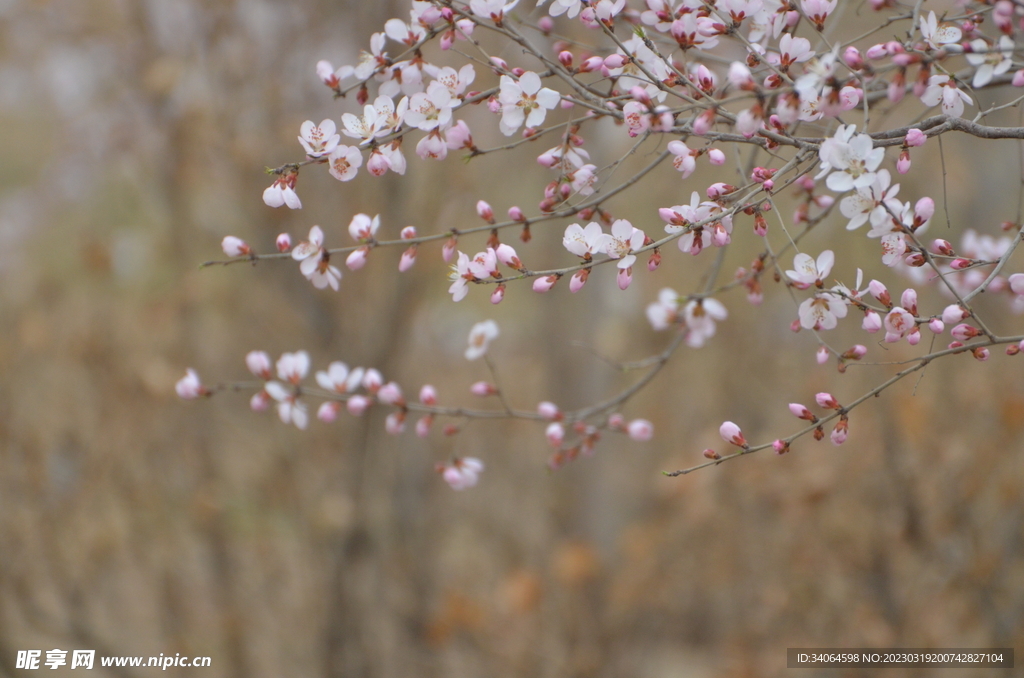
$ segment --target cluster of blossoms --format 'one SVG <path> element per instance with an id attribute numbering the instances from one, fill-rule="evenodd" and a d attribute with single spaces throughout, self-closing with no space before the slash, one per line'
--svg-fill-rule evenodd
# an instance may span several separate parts
<path id="1" fill-rule="evenodd" d="M 295 247 L 285 233 L 276 240 L 277 253 L 261 255 L 239 237 L 227 236 L 221 246 L 233 262 L 291 255 L 313 287 L 339 289 L 341 271 L 330 259 L 343 254 L 350 271 L 362 268 L 376 247 L 404 247 L 398 270 L 409 270 L 422 247 L 435 242 L 450 272 L 452 300 L 464 300 L 472 286 L 488 286 L 495 305 L 519 282 L 542 294 L 568 275 L 570 293 L 580 293 L 590 276 L 614 268 L 619 289 L 629 288 L 641 256 L 651 277 L 662 265 L 662 248 L 674 240 L 687 261 L 709 261 L 702 289 L 683 294 L 664 286 L 645 312 L 653 330 L 676 330 L 677 339 L 651 369 L 660 370 L 677 344 L 705 348 L 729 313 L 721 299 L 741 288 L 750 304 L 762 303 L 768 279 L 783 284 L 796 298 L 791 329 L 815 334 L 817 362 L 836 361 L 840 370 L 869 354 L 863 343 L 838 352 L 823 338 L 845 321 L 887 342 L 918 346 L 924 332 L 953 338 L 943 350 L 919 356 L 919 367 L 938 357 L 966 352 L 984 361 L 995 344 L 1017 354 L 1023 337 L 999 336 L 979 317 L 971 300 L 984 291 L 1003 294 L 1011 310 L 1024 312 L 1024 274 L 1004 271 L 1021 238 L 1021 225 L 1007 222 L 1003 236 L 963 229 L 958 249 L 946 239 L 923 240 L 936 211 L 935 197 L 902 195 L 894 177 L 912 172 L 912 154 L 949 130 L 991 139 L 1020 139 L 1024 130 L 984 126 L 984 109 L 968 122 L 979 94 L 1024 86 L 1024 69 L 1016 54 L 1016 39 L 1024 30 L 1024 12 L 1010 0 L 959 1 L 944 14 L 917 6 L 907 12 L 891 0 L 870 0 L 886 33 L 906 37 L 876 43 L 880 28 L 844 41 L 842 14 L 857 4 L 824 0 L 473 0 L 412 0 L 409 17 L 389 19 L 353 65 L 316 64 L 317 77 L 340 98 L 354 92 L 358 109 L 299 128 L 304 159 L 281 166 L 263 196 L 267 206 L 301 208 L 295 185 L 303 168 L 323 163 L 338 181 L 351 181 L 411 170 L 401 149 L 406 136 L 415 133 L 417 157 L 439 162 L 456 150 L 469 161 L 552 135 L 536 162 L 550 173 L 534 214 L 514 205 L 503 222 L 485 200 L 475 206 L 484 226 L 422 235 L 409 225 L 393 240 L 378 240 L 379 218 L 357 213 L 348 228 L 355 245 L 328 250 L 320 226 Z M 592 450 L 604 431 L 619 431 L 638 441 L 650 438 L 654 427 L 642 418 L 627 422 L 615 409 L 635 392 L 628 389 L 598 409 L 565 412 L 545 401 L 535 410 L 512 410 L 497 384 L 477 381 L 469 390 L 479 397 L 501 397 L 505 415 L 545 421 L 553 468 Z M 359 414 L 376 401 L 394 407 L 386 426 L 398 433 L 409 410 L 425 412 L 415 429 L 429 431 L 434 416 L 444 414 L 431 390 L 411 404 L 376 372 L 333 363 L 316 381 L 330 395 L 317 416 L 330 421 L 342 405 Z M 262 386 L 253 406 L 276 403 L 281 420 L 304 427 L 307 421 L 301 386 L 309 359 L 300 353 L 281 356 L 274 380 L 268 356 L 256 353 Z M 848 414 L 863 398 L 843 408 L 830 394 L 818 394 L 817 405 L 832 413 L 819 418 L 801 405 L 790 405 L 794 414 L 812 425 L 793 436 L 752 447 L 734 422 L 722 424 L 720 435 L 744 454 L 771 446 L 780 454 L 805 432 L 820 440 L 834 419 L 831 441 L 840 445 L 848 436 Z M 812 254 L 799 248 L 804 233 L 831 227 L 837 241 L 859 230 L 879 244 L 876 261 L 908 284 L 896 300 L 878 278 L 862 286 L 868 262 L 851 262 L 840 245 Z M 607 201 L 659 172 L 685 184 L 676 206 L 643 204 L 629 215 L 612 214 Z M 535 227 L 563 233 L 564 265 L 543 272 L 529 269 L 501 232 L 516 228 L 526 246 Z M 751 237 L 763 252 L 727 282 L 716 280 L 730 244 Z M 438 466 L 440 474 L 457 490 L 476 484 L 484 463 L 468 457 Z M 886 130 L 871 114 L 879 105 L 909 107 L 916 125 Z M 498 328 L 490 321 L 474 326 L 465 357 L 483 357 Z M 481 51 L 458 68 L 434 63 L 467 38 Z M 495 149 L 477 147 L 467 120 L 494 120 L 482 138 L 518 137 Z M 517 63 L 488 54 L 481 33 L 516 45 Z M 191 371 L 177 386 L 186 399 L 212 394 Z M 632 177 L 617 177 L 616 170 L 629 154 L 652 159 Z M 799 203 L 788 224 L 778 204 L 783 195 Z M 633 147 L 618 159 L 600 157 L 620 141 Z M 734 151 L 740 172 L 725 169 L 726 147 Z M 857 279 L 852 288 L 832 277 L 834 269 Z M 487 242 L 459 250 L 476 233 L 486 234 Z M 709 449 L 708 465 L 726 459 Z M 585 147 L 588 138 L 612 141 Z M 693 260 L 711 247 L 718 254 Z M 481 113 L 464 116 L 476 104 Z"/>

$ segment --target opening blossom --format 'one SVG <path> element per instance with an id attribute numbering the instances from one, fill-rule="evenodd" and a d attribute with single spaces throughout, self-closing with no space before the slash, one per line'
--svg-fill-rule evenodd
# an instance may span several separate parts
<path id="1" fill-rule="evenodd" d="M 875 172 L 884 158 L 885 148 L 874 148 L 872 138 L 864 133 L 854 136 L 855 126 L 846 125 L 840 127 L 834 136 L 824 141 L 819 149 L 822 171 L 819 176 L 831 171 L 826 181 L 828 188 L 834 192 L 841 193 L 857 188 L 869 187 L 875 180 Z"/>
<path id="2" fill-rule="evenodd" d="M 555 108 L 562 97 L 554 90 L 541 87 L 541 79 L 536 73 L 528 71 L 520 76 L 518 82 L 508 75 L 501 75 L 499 99 L 501 105 L 502 115 L 499 127 L 506 136 L 510 136 L 525 123 L 527 127 L 536 127 L 544 122 L 547 110 Z"/>
<path id="3" fill-rule="evenodd" d="M 637 258 L 631 253 L 643 247 L 646 237 L 643 231 L 636 229 L 628 220 L 620 219 L 612 223 L 611 234 L 605 236 L 604 251 L 611 257 L 619 260 L 616 266 L 620 269 L 627 269 L 631 267 Z"/>
<path id="4" fill-rule="evenodd" d="M 284 353 L 276 364 L 278 376 L 281 381 L 270 381 L 265 386 L 265 390 L 277 403 L 278 414 L 283 423 L 292 423 L 298 428 L 304 430 L 308 424 L 308 415 L 305 404 L 299 399 L 298 384 L 307 374 L 310 362 L 308 353 L 304 351 L 293 353 Z M 294 387 L 290 390 L 282 381 L 290 384 Z"/>
<path id="5" fill-rule="evenodd" d="M 329 286 L 336 291 L 339 289 L 339 282 L 342 274 L 340 270 L 330 264 L 330 255 L 323 246 L 323 240 L 324 236 L 321 228 L 315 225 L 311 228 L 308 241 L 300 242 L 292 251 L 292 258 L 300 262 L 300 272 L 318 289 L 323 289 Z"/>
<path id="6" fill-rule="evenodd" d="M 465 354 L 466 360 L 474 360 L 484 355 L 488 349 L 489 343 L 499 335 L 499 329 L 495 321 L 491 320 L 487 320 L 482 322 L 475 324 L 471 330 L 468 340 L 469 344 Z"/>

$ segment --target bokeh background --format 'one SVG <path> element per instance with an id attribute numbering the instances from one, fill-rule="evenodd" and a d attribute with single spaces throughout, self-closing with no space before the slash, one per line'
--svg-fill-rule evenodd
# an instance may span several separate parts
<path id="1" fill-rule="evenodd" d="M 387 436 L 381 411 L 300 431 L 248 409 L 248 395 L 226 393 L 206 402 L 180 402 L 172 386 L 190 365 L 208 381 L 246 379 L 245 352 L 308 349 L 318 370 L 332 360 L 377 367 L 412 393 L 429 380 L 448 404 L 474 404 L 467 385 L 489 374 L 462 357 L 467 331 L 477 321 L 493 317 L 503 329 L 491 352 L 509 398 L 524 410 L 547 398 L 569 409 L 603 399 L 639 377 L 614 366 L 660 352 L 670 337 L 650 331 L 642 311 L 662 286 L 695 289 L 708 263 L 668 249 L 661 269 L 621 293 L 603 270 L 575 297 L 562 285 L 543 297 L 514 284 L 498 308 L 479 289 L 452 305 L 438 247 L 425 247 L 414 270 L 397 275 L 398 251 L 375 251 L 366 270 L 345 274 L 340 293 L 315 291 L 289 261 L 199 270 L 230 233 L 267 252 L 281 230 L 301 240 L 314 223 L 325 228 L 328 245 L 348 243 L 346 227 L 353 213 L 381 214 L 387 235 L 410 223 L 427 233 L 478 225 L 473 204 L 484 197 L 502 214 L 513 203 L 532 213 L 548 175 L 532 163 L 543 141 L 506 156 L 428 164 L 411 154 L 407 176 L 339 183 L 315 167 L 300 175 L 301 212 L 264 206 L 265 168 L 300 159 L 299 124 L 357 110 L 353 99 L 334 101 L 313 72 L 317 59 L 350 64 L 386 19 L 407 12 L 400 2 L 229 0 L 3 0 L 0 4 L 0 646 L 0 675 L 13 676 L 17 649 L 95 649 L 99 655 L 207 655 L 213 667 L 166 672 L 240 678 L 291 676 L 602 677 L 774 676 L 784 674 L 787 646 L 1024 647 L 1024 390 L 1019 358 L 944 360 L 852 413 L 850 441 L 842 447 L 802 440 L 785 457 L 763 454 L 677 479 L 659 473 L 698 463 L 725 418 L 737 421 L 752 441 L 770 440 L 798 428 L 785 406 L 827 388 L 847 402 L 893 372 L 891 367 L 817 367 L 813 336 L 789 333 L 795 302 L 769 281 L 765 304 L 749 308 L 740 291 L 722 298 L 732 313 L 711 346 L 684 351 L 622 412 L 654 421 L 657 438 L 645 444 L 607 435 L 594 455 L 550 474 L 542 428 L 528 423 L 472 422 L 455 437 Z M 1020 145 L 948 137 L 915 152 L 915 167 L 932 170 L 904 180 L 903 196 L 941 195 L 944 159 L 950 226 L 935 224 L 932 231 L 955 242 L 967 226 L 997 235 L 1000 220 L 1016 218 L 1020 181 Z M 608 207 L 651 233 L 661 229 L 651 206 L 679 204 L 711 174 L 684 184 L 668 169 Z M 810 253 L 828 246 L 842 253 L 834 275 L 853 284 L 857 252 L 876 260 L 875 244 L 832 219 L 806 240 Z M 488 466 L 475 490 L 453 493 L 432 470 L 453 455 L 481 457 Z M 564 223 L 550 223 L 518 252 L 534 268 L 566 262 L 559 244 Z M 587 141 L 600 166 L 628 149 L 623 131 L 609 125 Z M 722 276 L 754 257 L 742 219 Z M 1000 331 L 1020 333 L 1020 319 L 1004 314 L 1006 299 L 983 300 Z M 839 348 L 863 340 L 852 324 L 835 335 Z M 874 21 L 862 3 L 850 3 L 849 21 Z M 499 142 L 491 122 L 477 126 L 479 142 Z M 902 290 L 896 276 L 869 266 L 867 272 Z M 938 311 L 946 300 L 924 293 L 921 305 Z M 1011 108 L 992 124 L 1021 124 Z M 120 669 L 108 675 L 141 676 L 155 669 Z M 940 675 L 1000 675 L 945 669 Z M 650 159 L 647 149 L 620 176 Z"/>

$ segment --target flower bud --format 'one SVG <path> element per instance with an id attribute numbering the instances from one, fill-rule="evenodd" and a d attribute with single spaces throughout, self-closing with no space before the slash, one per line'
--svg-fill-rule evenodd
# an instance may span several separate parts
<path id="1" fill-rule="evenodd" d="M 799 419 L 809 421 L 813 423 L 819 419 L 803 405 L 798 403 L 790 403 L 788 407 L 791 413 Z"/>
<path id="2" fill-rule="evenodd" d="M 415 426 L 415 431 L 417 436 L 423 438 L 429 435 L 434 420 L 433 415 L 427 414 L 418 420 Z"/>
<path id="3" fill-rule="evenodd" d="M 246 242 L 234 236 L 230 236 L 223 237 L 222 244 L 222 249 L 227 257 L 235 257 L 247 255 L 251 254 L 251 248 Z"/>
<path id="4" fill-rule="evenodd" d="M 816 351 L 816 362 L 820 365 L 825 364 L 828 360 L 830 356 L 829 350 L 823 346 Z"/>
<path id="5" fill-rule="evenodd" d="M 642 419 L 637 419 L 630 422 L 627 426 L 627 432 L 630 438 L 636 441 L 649 441 L 653 436 L 653 425 L 649 421 Z"/>
<path id="6" fill-rule="evenodd" d="M 495 305 L 499 304 L 504 298 L 506 289 L 504 284 L 498 284 L 495 289 L 492 293 L 490 297 L 490 302 Z"/>
<path id="7" fill-rule="evenodd" d="M 261 412 L 267 410 L 272 400 L 271 396 L 266 391 L 262 390 L 253 395 L 250 401 L 250 408 L 256 412 Z"/>
<path id="8" fill-rule="evenodd" d="M 485 397 L 497 394 L 498 392 L 497 387 L 490 383 L 485 381 L 479 381 L 471 385 L 470 390 L 473 395 L 480 397 Z"/>
<path id="9" fill-rule="evenodd" d="M 287 233 L 282 233 L 277 236 L 276 243 L 277 250 L 282 253 L 285 253 L 291 250 L 292 245 L 290 235 Z"/>
<path id="10" fill-rule="evenodd" d="M 262 351 L 250 351 L 245 357 L 246 365 L 252 374 L 266 381 L 272 379 L 271 360 L 267 353 Z"/>
<path id="11" fill-rule="evenodd" d="M 428 384 L 429 385 L 423 385 L 419 393 L 419 399 L 422 404 L 429 406 L 433 406 L 437 404 L 437 394 L 436 390 L 433 386 Z"/>
<path id="12" fill-rule="evenodd" d="M 930 330 L 935 334 L 941 334 L 944 330 L 945 325 L 941 319 L 937 318 L 932 318 L 928 324 Z"/>
<path id="13" fill-rule="evenodd" d="M 495 222 L 493 210 L 489 204 L 484 200 L 480 200 L 476 205 L 476 210 L 478 215 L 489 224 L 494 224 Z"/>
<path id="14" fill-rule="evenodd" d="M 559 448 L 563 443 L 565 435 L 564 427 L 559 422 L 553 422 L 546 428 L 545 435 L 549 443 L 552 447 Z"/>
<path id="15" fill-rule="evenodd" d="M 615 69 L 622 68 L 627 60 L 626 56 L 615 53 L 604 58 L 604 66 L 610 69 Z"/>
<path id="16" fill-rule="evenodd" d="M 703 456 L 708 459 L 715 460 L 721 459 L 721 455 L 712 449 L 708 448 L 703 451 Z"/>
<path id="17" fill-rule="evenodd" d="M 788 452 L 790 447 L 788 442 L 784 441 L 780 439 L 778 439 L 773 442 L 772 446 L 775 452 L 779 455 L 784 454 Z"/>
<path id="18" fill-rule="evenodd" d="M 837 400 L 830 394 L 826 392 L 823 392 L 816 394 L 815 399 L 819 406 L 825 409 L 840 409 L 840 406 Z"/>
<path id="19" fill-rule="evenodd" d="M 400 259 L 398 268 L 400 272 L 405 272 L 411 268 L 415 262 L 417 251 L 417 247 L 414 245 L 404 251 Z"/>
<path id="20" fill-rule="evenodd" d="M 354 416 L 362 416 L 372 403 L 372 400 L 368 397 L 361 395 L 353 395 L 346 403 L 346 408 L 349 413 Z"/>
<path id="21" fill-rule="evenodd" d="M 726 157 L 724 152 L 717 148 L 713 148 L 708 151 L 708 157 L 710 164 L 718 166 L 723 165 L 726 161 Z"/>
<path id="22" fill-rule="evenodd" d="M 336 419 L 341 406 L 337 401 L 325 401 L 319 406 L 317 413 L 317 418 L 324 423 L 331 423 Z"/>
<path id="23" fill-rule="evenodd" d="M 346 259 L 346 266 L 353 271 L 361 269 L 366 263 L 369 250 L 368 246 L 362 246 L 350 253 Z"/>
<path id="24" fill-rule="evenodd" d="M 533 291 L 540 293 L 545 293 L 551 290 L 554 285 L 558 280 L 558 275 L 548 275 L 550 276 L 539 277 L 535 280 L 532 286 Z"/>
<path id="25" fill-rule="evenodd" d="M 386 418 L 385 423 L 385 429 L 388 434 L 393 435 L 398 435 L 404 432 L 405 425 L 404 423 L 406 414 L 403 410 L 390 413 Z"/>
<path id="26" fill-rule="evenodd" d="M 400 406 L 404 405 L 404 400 L 400 386 L 396 383 L 392 381 L 382 386 L 377 393 L 377 397 L 380 402 L 386 405 L 395 405 Z"/>
<path id="27" fill-rule="evenodd" d="M 1014 294 L 1020 295 L 1024 295 L 1024 274 L 1020 273 L 1016 273 L 1009 276 L 1008 281 L 1010 289 Z"/>
<path id="28" fill-rule="evenodd" d="M 720 427 L 720 435 L 725 441 L 740 447 L 747 447 L 747 442 L 742 433 L 741 429 L 734 423 L 730 421 L 725 421 Z"/>

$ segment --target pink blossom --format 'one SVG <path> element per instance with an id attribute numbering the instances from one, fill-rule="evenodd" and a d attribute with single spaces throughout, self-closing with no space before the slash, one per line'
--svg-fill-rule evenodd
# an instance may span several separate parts
<path id="1" fill-rule="evenodd" d="M 730 421 L 725 421 L 720 427 L 720 435 L 725 441 L 740 447 L 747 447 L 747 442 L 742 433 L 741 429 L 734 423 Z"/>
<path id="2" fill-rule="evenodd" d="M 196 399 L 210 393 L 202 384 L 198 375 L 194 369 L 188 368 L 184 377 L 177 381 L 175 388 L 177 395 L 183 399 Z"/>
<path id="3" fill-rule="evenodd" d="M 679 308 L 679 296 L 673 289 L 665 288 L 659 292 L 658 300 L 647 306 L 646 315 L 654 330 L 658 331 L 666 329 L 676 322 Z"/>
<path id="4" fill-rule="evenodd" d="M 392 381 L 385 384 L 378 390 L 377 397 L 380 402 L 387 405 L 403 406 L 405 402 L 401 388 L 396 382 Z"/>
<path id="5" fill-rule="evenodd" d="M 633 252 L 643 247 L 646 237 L 642 230 L 634 228 L 630 222 L 624 219 L 619 219 L 612 224 L 610 236 L 605 236 L 604 251 L 611 257 L 619 260 L 617 267 L 621 269 L 628 269 L 637 259 Z"/>
<path id="6" fill-rule="evenodd" d="M 838 319 L 846 316 L 848 308 L 845 299 L 830 293 L 819 293 L 814 297 L 810 298 L 801 303 L 798 312 L 801 326 L 806 329 L 823 330 L 832 330 L 838 325 Z"/>
<path id="7" fill-rule="evenodd" d="M 911 330 L 916 328 L 913 315 L 897 305 L 886 315 L 884 323 L 886 331 L 885 341 L 889 343 L 897 342 L 909 333 Z"/>
<path id="8" fill-rule="evenodd" d="M 561 423 L 553 422 L 545 429 L 545 436 L 548 442 L 552 447 L 559 448 L 562 444 L 564 440 L 565 434 L 564 428 Z"/>
<path id="9" fill-rule="evenodd" d="M 275 243 L 277 250 L 282 253 L 286 253 L 290 251 L 292 246 L 290 234 L 286 233 L 282 233 L 277 236 Z"/>
<path id="10" fill-rule="evenodd" d="M 372 403 L 372 399 L 366 396 L 360 395 L 354 395 L 346 401 L 346 408 L 349 413 L 354 416 L 362 416 Z"/>
<path id="11" fill-rule="evenodd" d="M 365 371 L 361 368 L 349 369 L 345 362 L 335 361 L 329 364 L 327 371 L 317 371 L 315 377 L 317 384 L 325 390 L 340 393 L 351 393 L 360 387 Z"/>
<path id="12" fill-rule="evenodd" d="M 561 420 L 562 415 L 558 407 L 554 403 L 547 401 L 543 401 L 538 404 L 537 413 L 546 420 Z"/>
<path id="13" fill-rule="evenodd" d="M 227 257 L 236 257 L 250 254 L 252 250 L 246 242 L 234 236 L 226 236 L 222 241 L 222 249 Z"/>
<path id="14" fill-rule="evenodd" d="M 340 181 L 348 181 L 354 178 L 358 172 L 358 168 L 363 164 L 363 158 L 358 148 L 353 146 L 337 145 L 328 156 L 328 166 L 330 174 Z"/>
<path id="15" fill-rule="evenodd" d="M 626 428 L 628 436 L 635 441 L 649 441 L 653 436 L 653 425 L 649 421 L 642 419 L 637 419 L 629 422 Z"/>
<path id="16" fill-rule="evenodd" d="M 681 178 L 685 179 L 691 175 L 696 168 L 696 163 L 694 154 L 685 143 L 679 140 L 674 140 L 668 143 L 667 148 L 674 156 L 673 165 L 681 174 Z"/>
<path id="17" fill-rule="evenodd" d="M 245 358 L 246 366 L 253 375 L 266 381 L 272 379 L 271 365 L 271 361 L 269 356 L 265 351 L 249 351 Z"/>
<path id="18" fill-rule="evenodd" d="M 372 218 L 365 214 L 360 213 L 353 216 L 348 228 L 351 237 L 356 241 L 362 243 L 372 242 L 380 225 L 380 216 L 377 215 Z"/>
<path id="19" fill-rule="evenodd" d="M 931 11 L 927 16 L 921 16 L 919 24 L 921 35 L 931 48 L 936 49 L 940 49 L 943 45 L 957 42 L 961 39 L 962 31 L 954 25 L 949 23 L 945 23 L 939 26 L 935 11 Z"/>

